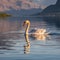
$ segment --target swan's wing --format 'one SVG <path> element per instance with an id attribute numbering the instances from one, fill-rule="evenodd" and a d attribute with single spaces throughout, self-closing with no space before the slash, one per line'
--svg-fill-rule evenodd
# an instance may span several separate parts
<path id="1" fill-rule="evenodd" d="M 29 32 L 32 33 L 36 33 L 34 32 L 41 33 L 45 33 L 46 31 L 46 29 L 40 29 L 34 28 L 36 29 L 33 29 Z"/>
<path id="2" fill-rule="evenodd" d="M 33 33 L 36 32 L 37 29 L 32 29 L 32 31 L 31 29 L 29 33 Z"/>
<path id="3" fill-rule="evenodd" d="M 36 32 L 45 33 L 46 31 L 46 29 L 37 29 Z"/>

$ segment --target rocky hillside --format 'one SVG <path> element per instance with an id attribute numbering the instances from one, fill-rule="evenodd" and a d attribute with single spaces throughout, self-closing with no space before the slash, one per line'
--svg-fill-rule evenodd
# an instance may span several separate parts
<path id="1" fill-rule="evenodd" d="M 46 8 L 41 12 L 43 13 L 39 13 L 42 15 L 49 16 L 60 16 L 60 0 L 57 0 L 56 4 L 55 5 L 51 5 Z"/>
<path id="2" fill-rule="evenodd" d="M 60 0 L 57 0 L 56 4 L 52 5 L 51 5 L 46 8 L 40 13 L 34 14 L 42 17 L 60 17 Z"/>

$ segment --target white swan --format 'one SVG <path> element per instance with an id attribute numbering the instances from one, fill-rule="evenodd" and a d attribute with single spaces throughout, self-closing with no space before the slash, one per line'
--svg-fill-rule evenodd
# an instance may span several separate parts
<path id="1" fill-rule="evenodd" d="M 35 29 L 35 30 L 32 35 L 32 36 L 37 37 L 40 35 L 44 34 L 45 35 L 49 34 L 47 32 L 46 34 L 46 29 Z M 31 21 L 28 20 L 24 21 L 23 26 L 26 26 L 25 33 L 26 34 L 28 34 L 30 26 L 30 22 Z"/>

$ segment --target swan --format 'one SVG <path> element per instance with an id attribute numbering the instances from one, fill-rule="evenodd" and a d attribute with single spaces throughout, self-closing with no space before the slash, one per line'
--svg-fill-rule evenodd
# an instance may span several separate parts
<path id="1" fill-rule="evenodd" d="M 31 34 L 31 35 L 35 37 L 39 37 L 38 36 L 43 34 L 46 35 L 49 33 L 46 33 L 46 29 L 35 29 L 35 30 L 31 30 L 30 34 L 32 31 L 34 32 Z M 30 21 L 29 20 L 25 20 L 23 23 L 24 24 L 22 25 L 26 27 L 25 32 L 25 34 L 28 34 L 29 32 L 30 25 Z"/>

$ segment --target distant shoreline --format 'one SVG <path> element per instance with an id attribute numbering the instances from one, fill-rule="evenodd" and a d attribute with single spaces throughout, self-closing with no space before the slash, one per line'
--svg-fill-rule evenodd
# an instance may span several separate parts
<path id="1" fill-rule="evenodd" d="M 12 15 L 5 13 L 0 13 L 0 18 L 11 17 Z"/>

